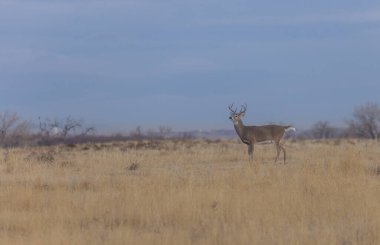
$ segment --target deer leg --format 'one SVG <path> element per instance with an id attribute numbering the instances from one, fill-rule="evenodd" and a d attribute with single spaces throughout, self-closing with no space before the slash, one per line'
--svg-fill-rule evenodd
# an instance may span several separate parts
<path id="1" fill-rule="evenodd" d="M 248 145 L 248 150 L 249 160 L 252 161 L 253 159 L 253 154 L 254 148 L 252 143 Z"/>
<path id="2" fill-rule="evenodd" d="M 286 152 L 285 148 L 281 145 L 279 145 L 283 152 L 284 156 L 284 165 L 286 162 Z"/>
<path id="3" fill-rule="evenodd" d="M 281 148 L 279 142 L 275 142 L 276 150 L 277 150 L 277 154 L 275 159 L 275 163 L 276 163 L 279 157 L 281 150 Z"/>

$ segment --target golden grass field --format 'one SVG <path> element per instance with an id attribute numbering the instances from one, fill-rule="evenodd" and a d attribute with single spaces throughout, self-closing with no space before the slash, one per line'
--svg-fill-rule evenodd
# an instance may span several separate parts
<path id="1" fill-rule="evenodd" d="M 274 164 L 275 149 L 273 145 L 255 146 L 255 163 L 250 167 L 245 146 L 236 140 L 222 141 L 204 141 L 200 140 L 184 141 L 164 140 L 160 141 L 127 142 L 28 148 L 0 149 L 0 244 L 380 244 L 380 143 L 373 141 L 343 140 L 315 142 L 310 141 L 286 142 L 288 164 Z"/>

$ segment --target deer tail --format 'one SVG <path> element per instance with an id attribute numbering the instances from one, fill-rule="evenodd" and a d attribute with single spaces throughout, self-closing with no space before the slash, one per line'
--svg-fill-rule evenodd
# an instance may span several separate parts
<path id="1" fill-rule="evenodd" d="M 285 132 L 292 131 L 296 132 L 296 128 L 295 128 L 291 126 L 287 126 L 285 129 Z"/>

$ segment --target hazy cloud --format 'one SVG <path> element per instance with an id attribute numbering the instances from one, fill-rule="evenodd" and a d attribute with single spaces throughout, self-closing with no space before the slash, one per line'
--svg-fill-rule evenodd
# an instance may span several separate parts
<path id="1" fill-rule="evenodd" d="M 288 15 L 263 15 L 235 16 L 228 18 L 210 19 L 205 21 L 201 20 L 197 23 L 202 26 L 274 26 L 297 26 L 304 25 L 327 24 L 357 24 L 380 23 L 380 9 L 372 10 L 351 12 L 335 10 L 328 13 L 316 14 L 316 13 Z"/>
<path id="2" fill-rule="evenodd" d="M 63 114 L 79 115 L 94 121 L 124 123 L 129 122 L 130 126 L 157 122 L 180 126 L 186 123 L 219 127 L 230 126 L 224 115 L 227 105 L 233 101 L 239 103 L 247 102 L 256 122 L 264 123 L 269 120 L 289 121 L 306 124 L 322 118 L 324 114 L 331 115 L 333 121 L 344 118 L 354 105 L 378 98 L 380 62 L 379 34 L 380 8 L 378 1 L 359 2 L 352 0 L 326 1 L 267 1 L 187 0 L 183 1 L 165 0 L 110 0 L 106 1 L 88 0 L 7 0 L 0 3 L 0 109 L 15 110 L 30 117 L 56 115 L 57 111 Z M 170 116 L 166 117 L 161 111 L 166 109 Z"/>

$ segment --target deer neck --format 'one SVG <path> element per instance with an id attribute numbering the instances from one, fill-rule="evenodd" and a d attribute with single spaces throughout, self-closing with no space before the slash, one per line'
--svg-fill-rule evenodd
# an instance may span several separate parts
<path id="1" fill-rule="evenodd" d="M 244 130 L 245 126 L 241 120 L 238 121 L 234 123 L 234 127 L 237 133 L 242 140 L 243 140 L 244 136 Z"/>

